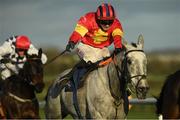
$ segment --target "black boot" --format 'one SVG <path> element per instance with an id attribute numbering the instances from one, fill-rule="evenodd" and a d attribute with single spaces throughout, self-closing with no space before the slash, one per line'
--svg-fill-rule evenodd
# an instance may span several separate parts
<path id="1" fill-rule="evenodd" d="M 68 74 L 70 74 L 68 75 L 72 77 L 74 73 L 76 70 L 89 67 L 89 65 L 90 64 L 86 63 L 86 61 L 83 60 L 83 59 L 79 61 L 72 69 Z"/>
<path id="2" fill-rule="evenodd" d="M 73 75 L 76 70 L 84 68 L 91 66 L 83 60 L 82 60 L 78 62 L 72 69 L 69 73 L 59 79 L 59 82 L 58 80 L 55 87 L 56 89 L 56 93 L 60 93 L 63 88 L 70 82 L 68 81 L 72 81 L 72 82 L 76 87 L 75 83 L 76 85 L 76 81 L 73 80 Z M 53 95 L 55 97 L 58 95 Z"/>

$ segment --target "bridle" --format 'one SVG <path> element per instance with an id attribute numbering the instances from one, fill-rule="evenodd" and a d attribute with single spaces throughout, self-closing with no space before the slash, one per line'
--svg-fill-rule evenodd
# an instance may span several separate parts
<path id="1" fill-rule="evenodd" d="M 127 88 L 127 84 L 129 83 L 134 84 L 132 85 L 135 89 L 135 91 L 130 90 L 132 91 L 132 92 L 137 94 L 138 92 L 138 87 L 141 81 L 142 80 L 146 78 L 148 76 L 145 74 L 141 74 L 132 76 L 131 77 L 129 72 L 128 69 L 127 56 L 129 53 L 136 52 L 140 52 L 144 53 L 144 51 L 142 50 L 130 50 L 124 53 L 124 58 L 121 65 L 122 66 L 118 66 L 117 59 L 115 54 L 111 57 L 113 57 L 113 62 L 115 66 L 117 72 L 118 74 L 119 72 L 118 77 L 120 81 L 122 79 L 125 83 L 125 88 Z M 138 81 L 136 85 L 135 86 L 134 83 L 130 80 L 134 78 L 137 78 Z M 118 98 L 114 95 L 115 94 L 111 92 L 111 95 L 117 100 Z M 108 74 L 108 78 L 110 79 L 109 75 L 109 71 Z"/>
<path id="2" fill-rule="evenodd" d="M 125 58 L 122 65 L 123 71 L 123 73 L 122 73 L 127 84 L 128 83 L 135 84 L 133 83 L 132 83 L 131 79 L 136 78 L 137 78 L 138 81 L 136 85 L 131 85 L 136 87 L 135 88 L 136 91 L 130 90 L 134 93 L 138 93 L 138 89 L 137 89 L 139 85 L 140 81 L 148 77 L 147 76 L 146 74 L 142 74 L 131 76 L 130 75 L 128 70 L 128 66 L 126 65 L 128 65 L 127 60 L 127 56 L 129 53 L 136 52 L 140 52 L 144 53 L 144 51 L 142 50 L 129 50 L 131 51 L 127 51 L 124 55 Z"/>
<path id="3" fill-rule="evenodd" d="M 137 89 L 139 84 L 142 79 L 146 78 L 146 75 L 144 74 L 140 75 L 142 74 L 138 75 L 130 76 L 127 66 L 128 65 L 127 60 L 127 56 L 129 53 L 136 52 L 141 52 L 145 53 L 144 52 L 143 50 L 131 50 L 126 52 L 125 52 L 123 57 L 125 58 L 123 60 L 121 66 L 118 66 L 117 59 L 115 54 L 112 56 L 114 65 L 115 65 L 116 70 L 118 74 L 117 75 L 120 81 L 122 79 L 125 83 L 124 82 L 125 86 L 125 89 L 127 89 L 127 83 L 131 83 L 131 79 L 136 78 L 138 77 L 139 79 L 138 78 L 138 83 L 136 85 L 132 85 L 136 87 L 135 88 L 136 92 L 133 92 L 137 94 L 138 93 L 138 89 Z M 115 105 L 116 113 L 115 120 L 117 117 L 117 113 L 118 109 L 117 109 L 118 107 L 121 103 L 120 98 L 113 93 L 112 90 L 111 85 L 109 85 L 111 94 L 114 99 L 115 99 L 114 104 Z M 107 70 L 108 77 L 110 82 L 110 73 Z"/>
<path id="4" fill-rule="evenodd" d="M 31 85 L 33 86 L 37 85 L 36 84 L 32 82 L 32 78 L 33 80 L 32 76 L 35 74 L 36 74 L 38 73 L 33 73 L 33 68 L 32 67 L 34 66 L 30 65 L 28 66 L 32 68 L 28 68 L 28 69 L 32 69 L 31 70 L 27 72 L 25 70 L 26 77 L 25 77 L 27 82 Z M 31 61 L 42 60 L 39 58 L 31 58 L 29 59 L 28 59 L 26 64 L 32 64 L 30 62 Z M 35 63 L 39 65 L 41 64 Z M 42 65 L 42 67 L 43 67 L 43 66 Z M 28 62 L 29 62 L 29 63 L 28 63 Z"/>
<path id="5" fill-rule="evenodd" d="M 12 72 L 14 74 L 18 76 L 18 78 L 23 80 L 31 85 L 35 86 L 35 85 L 32 81 L 32 76 L 33 74 L 31 70 L 31 72 L 29 71 L 27 72 L 24 67 L 22 68 L 23 74 L 26 74 L 23 76 L 17 75 L 17 73 L 16 73 L 10 68 L 5 64 L 4 64 L 6 68 Z M 39 58 L 31 58 L 27 59 L 27 61 L 17 62 L 16 62 L 9 59 L 9 63 L 10 62 L 13 64 L 24 64 L 24 65 L 29 63 L 26 62 L 29 62 L 33 60 L 42 60 Z M 28 69 L 30 69 L 29 67 Z"/>

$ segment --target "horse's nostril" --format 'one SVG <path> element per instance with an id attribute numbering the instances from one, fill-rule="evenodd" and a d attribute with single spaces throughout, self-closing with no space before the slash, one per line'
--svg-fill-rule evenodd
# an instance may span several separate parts
<path id="1" fill-rule="evenodd" d="M 149 90 L 149 87 L 139 87 L 138 90 L 140 92 L 145 92 Z"/>
<path id="2" fill-rule="evenodd" d="M 42 92 L 42 91 L 44 87 L 44 83 L 40 84 L 38 84 L 34 87 L 36 88 L 36 92 L 38 93 Z"/>
<path id="3" fill-rule="evenodd" d="M 140 87 L 138 88 L 139 92 L 141 92 L 145 89 L 142 87 Z"/>

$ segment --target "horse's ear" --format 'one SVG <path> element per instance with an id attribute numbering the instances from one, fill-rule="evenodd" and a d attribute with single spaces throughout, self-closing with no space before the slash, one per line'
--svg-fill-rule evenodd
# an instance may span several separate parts
<path id="1" fill-rule="evenodd" d="M 144 46 L 144 39 L 142 34 L 140 34 L 138 38 L 138 40 L 137 44 L 142 47 L 143 50 Z"/>
<path id="2" fill-rule="evenodd" d="M 38 57 L 41 58 L 42 54 L 42 48 L 40 48 L 38 52 Z"/>

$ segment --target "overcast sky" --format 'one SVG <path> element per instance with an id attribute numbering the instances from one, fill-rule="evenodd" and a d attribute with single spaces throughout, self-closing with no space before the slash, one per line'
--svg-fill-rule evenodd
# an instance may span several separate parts
<path id="1" fill-rule="evenodd" d="M 81 16 L 90 11 L 96 11 L 96 8 L 100 5 L 103 0 L 0 0 L 0 44 L 2 44 L 9 36 L 14 35 L 24 34 L 30 37 L 31 41 L 37 46 L 54 46 L 59 48 L 64 49 L 71 33 L 72 33 L 77 21 Z M 110 2 L 114 7 L 116 11 L 117 16 L 120 20 L 124 30 L 125 38 L 130 42 L 136 42 L 139 34 L 143 34 L 145 42 L 145 50 L 148 51 L 159 49 L 176 48 L 180 48 L 180 0 L 110 0 L 105 0 L 105 2 Z"/>

